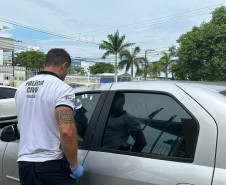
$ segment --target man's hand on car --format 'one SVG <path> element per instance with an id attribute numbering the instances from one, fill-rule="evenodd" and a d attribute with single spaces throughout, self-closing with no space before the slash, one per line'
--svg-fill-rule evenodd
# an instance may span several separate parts
<path id="1" fill-rule="evenodd" d="M 75 168 L 71 168 L 71 167 L 70 165 L 71 172 L 70 177 L 74 178 L 75 179 L 79 178 L 79 177 L 83 176 L 83 172 L 84 170 L 82 165 L 78 164 L 79 165 Z"/>

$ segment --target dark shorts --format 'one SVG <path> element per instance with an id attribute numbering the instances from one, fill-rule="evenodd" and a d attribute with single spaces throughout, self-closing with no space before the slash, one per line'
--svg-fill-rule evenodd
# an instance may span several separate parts
<path id="1" fill-rule="evenodd" d="M 69 172 L 66 171 L 63 167 L 63 161 L 61 160 L 52 160 L 54 161 L 40 162 L 28 162 L 22 161 L 18 162 L 19 168 L 19 176 L 21 185 L 76 185 L 76 180 L 70 177 Z"/>

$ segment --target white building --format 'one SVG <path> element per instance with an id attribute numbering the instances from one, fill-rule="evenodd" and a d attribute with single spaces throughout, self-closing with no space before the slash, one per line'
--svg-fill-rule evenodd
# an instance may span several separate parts
<path id="1" fill-rule="evenodd" d="M 1 37 L 0 38 L 0 65 L 3 65 L 3 52 L 12 52 L 14 49 L 14 40 L 9 38 Z"/>
<path id="2" fill-rule="evenodd" d="M 84 71 L 88 73 L 89 71 L 89 63 L 84 61 L 81 61 L 81 68 L 84 68 Z"/>
<path id="3" fill-rule="evenodd" d="M 24 67 L 14 66 L 4 65 L 0 65 L 0 84 L 3 85 L 13 86 L 17 87 L 23 83 L 26 79 L 26 68 Z M 13 71 L 14 73 L 14 80 L 13 77 Z"/>
<path id="4" fill-rule="evenodd" d="M 40 51 L 40 47 L 34 46 L 28 46 L 28 51 Z"/>

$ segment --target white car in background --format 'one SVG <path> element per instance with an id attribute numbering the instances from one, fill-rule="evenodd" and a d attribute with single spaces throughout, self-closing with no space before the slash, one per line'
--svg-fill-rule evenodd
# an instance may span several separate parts
<path id="1" fill-rule="evenodd" d="M 17 120 L 17 111 L 14 97 L 16 92 L 17 88 L 8 86 L 4 86 L 0 85 L 0 124 L 3 123 L 16 122 Z"/>

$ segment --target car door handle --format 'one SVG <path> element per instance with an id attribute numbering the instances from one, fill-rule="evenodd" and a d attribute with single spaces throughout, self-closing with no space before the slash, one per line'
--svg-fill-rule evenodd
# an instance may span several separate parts
<path id="1" fill-rule="evenodd" d="M 6 178 L 13 181 L 18 182 L 20 182 L 20 179 L 10 176 L 6 175 Z"/>
<path id="2" fill-rule="evenodd" d="M 187 183 L 178 183 L 175 185 L 193 185 L 195 184 Z"/>

